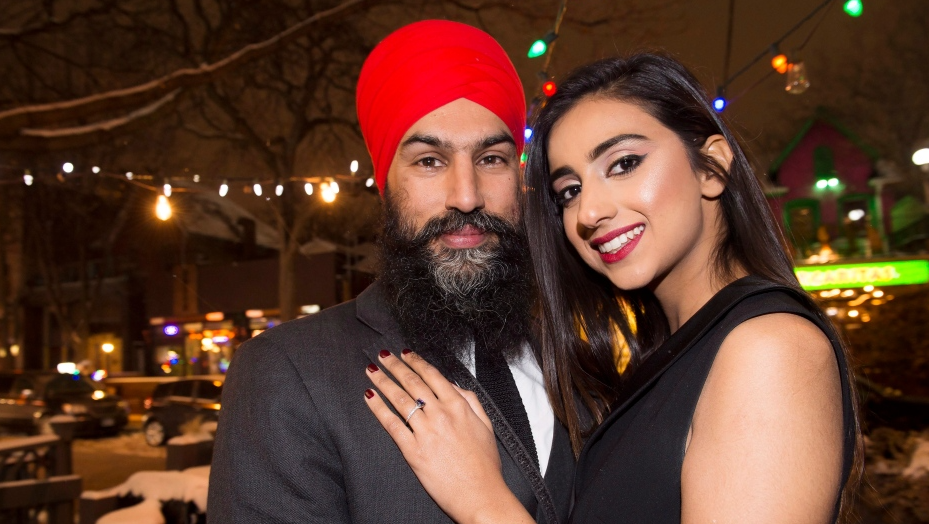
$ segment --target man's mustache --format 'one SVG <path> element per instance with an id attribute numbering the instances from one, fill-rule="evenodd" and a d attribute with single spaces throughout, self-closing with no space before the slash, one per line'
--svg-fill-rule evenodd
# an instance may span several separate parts
<path id="1" fill-rule="evenodd" d="M 442 235 L 460 230 L 466 226 L 471 226 L 486 232 L 491 232 L 500 235 L 513 233 L 517 230 L 517 226 L 499 216 L 480 210 L 469 213 L 464 213 L 457 210 L 450 210 L 446 213 L 430 218 L 411 241 L 417 245 L 423 245 L 428 243 Z"/>

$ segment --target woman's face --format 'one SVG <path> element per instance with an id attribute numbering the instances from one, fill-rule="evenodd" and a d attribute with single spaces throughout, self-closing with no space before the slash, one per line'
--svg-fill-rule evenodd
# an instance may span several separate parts
<path id="1" fill-rule="evenodd" d="M 672 274 L 694 279 L 707 272 L 717 237 L 716 199 L 725 187 L 719 177 L 694 172 L 681 139 L 673 132 L 636 105 L 605 98 L 590 98 L 581 101 L 556 123 L 550 135 L 548 152 L 552 187 L 563 209 L 563 222 L 568 239 L 588 265 L 607 277 L 621 290 L 656 286 Z M 707 140 L 704 150 L 725 141 L 720 135 Z"/>

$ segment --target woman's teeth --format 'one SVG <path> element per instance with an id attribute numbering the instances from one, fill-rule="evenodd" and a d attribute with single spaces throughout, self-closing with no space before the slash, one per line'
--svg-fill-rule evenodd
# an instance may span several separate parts
<path id="1" fill-rule="evenodd" d="M 641 234 L 644 229 L 644 225 L 640 225 L 632 230 L 622 234 L 610 241 L 598 246 L 599 251 L 604 254 L 613 254 L 634 238 Z"/>

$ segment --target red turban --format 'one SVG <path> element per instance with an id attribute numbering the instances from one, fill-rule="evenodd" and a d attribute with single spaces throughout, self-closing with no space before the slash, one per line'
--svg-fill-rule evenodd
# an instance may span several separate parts
<path id="1" fill-rule="evenodd" d="M 403 135 L 423 116 L 455 100 L 464 98 L 481 105 L 497 115 L 508 127 L 520 153 L 523 147 L 526 113 L 524 91 L 516 71 L 502 47 L 487 33 L 466 24 L 441 20 L 427 20 L 405 26 L 386 37 L 372 52 L 365 62 L 359 78 L 356 101 L 359 123 L 374 166 L 375 179 L 382 195 L 390 166 Z"/>

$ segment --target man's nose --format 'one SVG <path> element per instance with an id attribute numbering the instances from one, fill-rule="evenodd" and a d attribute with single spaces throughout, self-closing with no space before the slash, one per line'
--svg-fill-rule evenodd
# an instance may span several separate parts
<path id="1" fill-rule="evenodd" d="M 483 208 L 485 203 L 480 186 L 479 175 L 475 166 L 470 160 L 456 159 L 448 172 L 446 183 L 447 196 L 446 201 L 446 210 L 455 209 L 463 213 L 468 213 Z"/>

